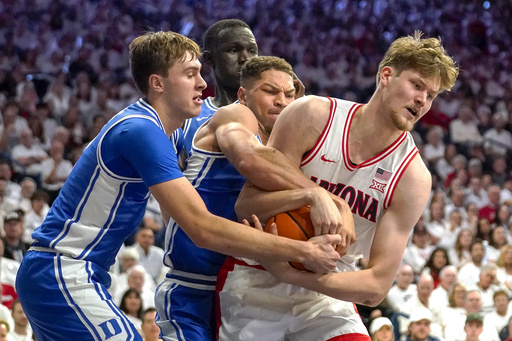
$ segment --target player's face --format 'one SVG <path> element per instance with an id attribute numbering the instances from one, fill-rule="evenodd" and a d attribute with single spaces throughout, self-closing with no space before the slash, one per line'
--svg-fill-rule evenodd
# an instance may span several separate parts
<path id="1" fill-rule="evenodd" d="M 251 58 L 258 55 L 258 47 L 254 35 L 248 28 L 238 27 L 223 31 L 217 39 L 217 46 L 216 50 L 212 52 L 212 65 L 214 72 L 216 81 L 219 87 L 237 90 L 240 85 L 240 71 L 242 66 Z"/>
<path id="2" fill-rule="evenodd" d="M 201 64 L 198 59 L 194 57 L 189 51 L 183 61 L 178 60 L 169 68 L 168 77 L 162 78 L 163 88 L 165 93 L 166 103 L 168 110 L 181 119 L 185 119 L 197 116 L 201 110 L 202 99 L 201 101 L 202 92 L 206 87 L 206 83 L 200 75 Z"/>
<path id="3" fill-rule="evenodd" d="M 245 89 L 241 89 L 242 93 L 245 90 L 245 100 L 241 100 L 242 104 L 246 104 L 252 111 L 255 115 L 258 121 L 260 135 L 269 136 L 277 118 L 284 108 L 290 104 L 295 98 L 295 90 L 292 77 L 285 72 L 273 70 L 267 70 L 262 73 L 260 79 L 255 81 Z"/>
<path id="4" fill-rule="evenodd" d="M 434 81 L 423 76 L 418 72 L 411 69 L 403 71 L 398 77 L 394 68 L 391 68 L 391 75 L 388 81 L 386 102 L 391 113 L 391 118 L 393 123 L 396 128 L 402 131 L 411 131 L 415 123 L 428 112 L 432 104 L 440 89 L 439 81 Z"/>

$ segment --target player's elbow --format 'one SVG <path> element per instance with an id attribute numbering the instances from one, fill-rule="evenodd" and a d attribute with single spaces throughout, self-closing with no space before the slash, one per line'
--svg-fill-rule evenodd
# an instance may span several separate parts
<path id="1" fill-rule="evenodd" d="M 383 290 L 376 290 L 376 291 L 366 296 L 366 300 L 363 304 L 371 307 L 375 307 L 379 305 L 386 297 L 387 293 L 387 291 Z"/>

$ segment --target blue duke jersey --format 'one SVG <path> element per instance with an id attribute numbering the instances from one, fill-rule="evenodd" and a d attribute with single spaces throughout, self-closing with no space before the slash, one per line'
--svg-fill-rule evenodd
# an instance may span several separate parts
<path id="1" fill-rule="evenodd" d="M 185 150 L 187 158 L 191 154 L 193 137 L 200 126 L 206 122 L 218 109 L 213 103 L 213 97 L 207 97 L 203 102 L 201 106 L 201 111 L 199 115 L 195 117 L 186 120 L 183 127 L 183 135 L 182 148 Z M 177 150 L 180 151 L 180 149 Z"/>
<path id="2" fill-rule="evenodd" d="M 119 248 L 124 241 L 137 227 L 143 217 L 149 195 L 148 187 L 152 185 L 183 176 L 178 166 L 176 155 L 172 153 L 169 140 L 157 114 L 146 100 L 142 99 L 123 110 L 111 119 L 98 135 L 87 147 L 78 161 L 43 223 L 33 234 L 34 246 L 49 248 L 73 258 L 92 261 L 106 270 L 112 265 Z"/>
<path id="3" fill-rule="evenodd" d="M 214 298 L 217 275 L 226 258 L 223 254 L 197 247 L 172 218 L 166 232 L 166 251 L 164 257 L 164 262 L 170 269 L 164 281 L 157 289 L 155 302 L 158 314 L 157 323 L 160 327 L 166 341 L 173 340 L 202 341 L 215 339 Z M 211 213 L 232 220 L 238 220 L 233 209 L 245 179 L 228 160 L 222 152 L 211 152 L 197 148 L 193 145 L 184 174 L 200 195 Z"/>
<path id="4" fill-rule="evenodd" d="M 411 135 L 407 132 L 403 132 L 400 137 L 378 155 L 357 165 L 350 161 L 348 144 L 350 128 L 355 112 L 363 105 L 343 100 L 329 98 L 331 102 L 330 114 L 327 124 L 313 149 L 303 159 L 300 166 L 302 171 L 312 180 L 320 186 L 345 200 L 351 208 L 354 218 L 357 240 L 350 248 L 348 252 L 339 263 L 339 270 L 354 270 L 354 264 L 359 258 L 368 257 L 375 232 L 375 226 L 391 202 L 395 188 L 406 168 L 418 152 Z"/>

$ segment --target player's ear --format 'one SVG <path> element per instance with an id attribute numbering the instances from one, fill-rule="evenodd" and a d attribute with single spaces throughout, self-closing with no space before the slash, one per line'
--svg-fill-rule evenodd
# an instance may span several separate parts
<path id="1" fill-rule="evenodd" d="M 214 68 L 215 67 L 212 53 L 209 51 L 204 51 L 203 55 L 202 56 L 205 63 L 212 68 Z"/>
<path id="2" fill-rule="evenodd" d="M 159 92 L 163 92 L 163 86 L 162 77 L 156 74 L 151 74 L 148 79 L 148 81 L 149 89 L 153 89 L 155 91 Z"/>
<path id="3" fill-rule="evenodd" d="M 246 105 L 247 103 L 247 92 L 245 88 L 241 87 L 240 87 L 237 93 L 237 96 L 240 103 Z"/>
<path id="4" fill-rule="evenodd" d="M 387 85 L 388 84 L 391 77 L 394 73 L 395 70 L 390 66 L 385 66 L 380 72 L 379 77 L 380 81 L 383 85 Z"/>

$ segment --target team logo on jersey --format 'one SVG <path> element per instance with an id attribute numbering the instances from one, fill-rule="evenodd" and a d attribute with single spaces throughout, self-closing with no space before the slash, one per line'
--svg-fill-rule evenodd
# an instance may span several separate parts
<path id="1" fill-rule="evenodd" d="M 368 187 L 371 189 L 374 189 L 381 192 L 382 193 L 384 193 L 385 185 L 386 187 L 387 183 L 391 177 L 392 173 L 383 169 L 379 167 L 378 167 L 374 176 L 372 180 L 372 184 Z"/>
<path id="2" fill-rule="evenodd" d="M 325 158 L 326 154 L 324 154 L 321 156 L 321 160 L 325 162 L 336 163 L 336 161 L 331 160 L 326 158 L 326 156 Z"/>
<path id="3" fill-rule="evenodd" d="M 374 189 L 382 193 L 384 193 L 384 189 L 386 185 L 387 184 L 381 183 L 379 182 L 374 179 L 372 179 L 372 183 L 369 187 L 370 189 Z"/>

